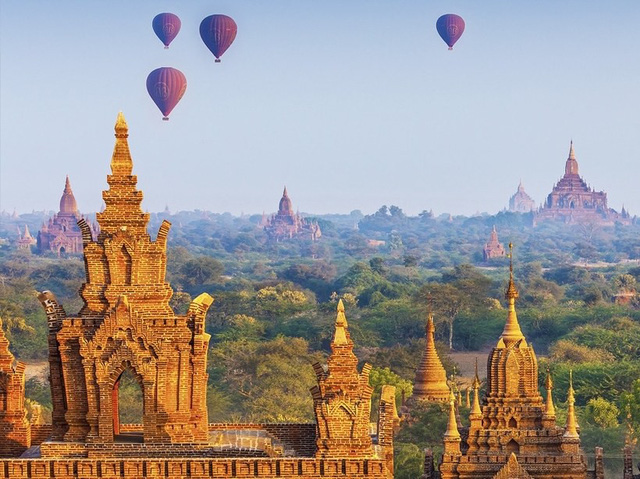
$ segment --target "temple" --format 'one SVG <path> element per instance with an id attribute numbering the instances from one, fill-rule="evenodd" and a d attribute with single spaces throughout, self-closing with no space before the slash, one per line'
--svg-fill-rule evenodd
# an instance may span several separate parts
<path id="1" fill-rule="evenodd" d="M 29 229 L 27 225 L 25 225 L 24 230 L 24 235 L 20 230 L 18 226 L 18 237 L 16 243 L 17 248 L 21 250 L 31 251 L 31 247 L 37 244 L 37 240 L 31 235 Z"/>
<path id="2" fill-rule="evenodd" d="M 496 258 L 504 257 L 506 254 L 504 247 L 499 241 L 497 231 L 494 224 L 489 241 L 485 245 L 483 249 L 483 258 L 485 262 L 491 259 Z"/>
<path id="3" fill-rule="evenodd" d="M 4 337 L 0 332 L 0 453 L 9 459 L 0 459 L 0 478 L 44 479 L 153 478 L 193 479 L 244 477 L 264 478 L 333 479 L 348 477 L 387 479 L 393 478 L 393 435 L 398 422 L 394 387 L 384 386 L 380 400 L 376 431 L 370 431 L 371 394 L 368 364 L 359 371 L 343 305 L 339 301 L 327 367 L 314 364 L 318 385 L 311 389 L 316 423 L 284 423 L 250 424 L 235 423 L 209 424 L 207 410 L 207 354 L 210 336 L 205 331 L 205 316 L 214 299 L 205 292 L 193 300 L 186 315 L 176 315 L 168 304 L 173 292 L 166 279 L 167 239 L 171 223 L 163 221 L 154 240 L 147 231 L 149 215 L 141 210 L 142 192 L 138 191 L 128 144 L 128 125 L 120 113 L 115 126 L 116 140 L 107 181 L 110 188 L 102 193 L 106 208 L 96 216 L 101 229 L 96 238 L 84 219 L 79 220 L 87 279 L 79 291 L 84 303 L 78 315 L 68 315 L 53 293 L 45 291 L 38 295 L 47 315 L 52 413 L 52 424 L 39 427 L 27 424 L 24 406 L 24 365 L 14 362 Z M 142 424 L 120 424 L 118 386 L 125 371 L 138 382 L 142 395 Z"/>
<path id="4" fill-rule="evenodd" d="M 37 236 L 37 246 L 40 253 L 51 251 L 58 255 L 65 254 L 81 254 L 83 245 L 82 234 L 76 223 L 84 217 L 78 212 L 76 200 L 73 194 L 68 175 L 66 178 L 64 191 L 60 201 L 60 209 L 58 213 L 49 219 L 48 223 L 43 224 Z M 89 226 L 93 235 L 97 234 L 97 228 L 94 224 Z"/>
<path id="5" fill-rule="evenodd" d="M 580 449 L 580 441 L 577 429 L 572 385 L 569 390 L 567 420 L 565 428 L 557 425 L 552 395 L 552 381 L 549 375 L 546 383 L 547 397 L 544 401 L 538 390 L 538 364 L 534 350 L 527 342 L 518 322 L 515 305 L 518 294 L 513 277 L 513 267 L 511 262 L 509 283 L 506 293 L 508 304 L 507 320 L 503 332 L 489 356 L 487 364 L 487 391 L 481 406 L 479 398 L 479 382 L 477 374 L 473 384 L 474 394 L 473 405 L 469 414 L 470 426 L 461 430 L 457 429 L 452 400 L 449 424 L 444 440 L 444 450 L 440 466 L 441 479 L 489 479 L 493 478 L 582 479 L 587 478 L 586 461 Z"/>
<path id="6" fill-rule="evenodd" d="M 516 193 L 510 198 L 509 203 L 509 211 L 514 212 L 524 213 L 528 213 L 535 210 L 536 208 L 535 202 L 525 191 L 522 181 L 520 181 Z"/>
<path id="7" fill-rule="evenodd" d="M 616 223 L 630 224 L 632 219 L 626 211 L 619 213 L 607 206 L 607 194 L 602 191 L 596 192 L 580 177 L 578 164 L 574 150 L 573 141 L 570 145 L 569 155 L 566 161 L 564 175 L 553 188 L 542 207 L 534 216 L 534 224 L 543 221 L 553 220 L 571 224 L 576 223 L 594 223 L 604 225 L 612 225 Z"/>
<path id="8" fill-rule="evenodd" d="M 285 187 L 279 204 L 279 208 L 277 213 L 268 218 L 263 216 L 260 226 L 262 226 L 270 241 L 278 242 L 289 239 L 296 238 L 307 239 L 313 241 L 317 241 L 322 235 L 320 227 L 317 222 L 305 219 L 300 215 L 294 212 L 291 200 Z"/>
<path id="9" fill-rule="evenodd" d="M 426 325 L 426 340 L 425 349 L 422 356 L 421 361 L 417 369 L 414 382 L 413 393 L 408 404 L 418 401 L 437 402 L 447 402 L 449 399 L 449 388 L 447 382 L 446 372 L 438 355 L 435 345 L 435 327 L 433 321 L 433 316 L 429 312 Z"/>

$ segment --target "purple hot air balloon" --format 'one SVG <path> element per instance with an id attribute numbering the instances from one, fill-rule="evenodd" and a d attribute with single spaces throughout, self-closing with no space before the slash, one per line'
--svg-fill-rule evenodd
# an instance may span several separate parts
<path id="1" fill-rule="evenodd" d="M 170 13 L 160 13 L 154 17 L 152 24 L 153 30 L 165 46 L 165 49 L 169 48 L 169 45 L 177 35 L 179 33 L 181 26 L 181 21 L 177 15 Z"/>
<path id="2" fill-rule="evenodd" d="M 146 85 L 149 94 L 157 106 L 163 114 L 163 120 L 168 121 L 168 116 L 183 96 L 186 90 L 187 83 L 186 78 L 182 72 L 174 68 L 168 67 L 162 67 L 153 71 L 148 75 Z"/>
<path id="3" fill-rule="evenodd" d="M 237 26 L 234 20 L 228 16 L 220 14 L 215 14 L 204 18 L 200 25 L 200 34 L 203 41 L 216 58 L 215 62 L 221 62 L 220 58 L 233 42 L 237 33 Z"/>
<path id="4" fill-rule="evenodd" d="M 463 33 L 465 28 L 465 23 L 462 17 L 455 14 L 446 14 L 437 19 L 436 26 L 438 32 L 441 37 L 449 47 L 449 50 L 452 50 L 455 43 L 456 43 Z"/>

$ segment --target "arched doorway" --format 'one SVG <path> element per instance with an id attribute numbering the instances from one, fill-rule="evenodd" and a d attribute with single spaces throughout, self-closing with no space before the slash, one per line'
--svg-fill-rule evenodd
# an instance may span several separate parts
<path id="1" fill-rule="evenodd" d="M 143 387 L 139 377 L 135 373 L 128 363 L 123 371 L 115 382 L 112 393 L 113 423 L 114 442 L 143 442 L 143 430 L 144 400 Z"/>

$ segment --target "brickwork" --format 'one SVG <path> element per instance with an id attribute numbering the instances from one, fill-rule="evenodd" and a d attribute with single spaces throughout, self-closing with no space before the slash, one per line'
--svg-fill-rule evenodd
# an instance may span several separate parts
<path id="1" fill-rule="evenodd" d="M 277 242 L 297 237 L 317 241 L 322 235 L 320 227 L 316 222 L 307 220 L 298 214 L 294 213 L 291 200 L 285 187 L 279 204 L 279 208 L 277 213 L 268 218 L 264 217 L 260 223 L 270 240 Z"/>
<path id="2" fill-rule="evenodd" d="M 19 455 L 31 446 L 30 426 L 27 420 L 24 404 L 25 372 L 25 364 L 16 360 L 9 350 L 9 343 L 2 328 L 2 322 L 0 318 L 0 457 L 9 457 Z"/>
<path id="3" fill-rule="evenodd" d="M 116 124 L 116 143 L 111 162 L 112 174 L 108 176 L 109 189 L 102 194 L 107 208 L 97 216 L 101 229 L 96 241 L 84 219 L 78 222 L 82 235 L 87 280 L 79 291 L 85 303 L 77 317 L 68 317 L 51 292 L 44 292 L 40 296 L 49 321 L 49 349 L 53 406 L 53 439 L 72 442 L 111 443 L 118 433 L 117 386 L 120 375 L 128 368 L 133 372 L 143 391 L 143 437 L 145 443 L 207 442 L 208 437 L 205 393 L 207 380 L 206 363 L 209 335 L 204 332 L 204 318 L 213 298 L 204 293 L 193 301 L 186 316 L 175 316 L 169 305 L 172 290 L 165 280 L 166 262 L 166 242 L 170 224 L 164 221 L 154 242 L 147 233 L 148 214 L 141 211 L 142 193 L 135 189 L 137 180 L 131 173 L 133 165 L 128 148 L 128 128 L 121 114 Z"/>
<path id="4" fill-rule="evenodd" d="M 350 337 L 342 299 L 338 304 L 338 309 L 333 338 L 331 344 L 331 352 L 326 369 L 318 363 L 314 364 L 318 385 L 311 388 L 317 425 L 317 457 L 329 458 L 344 457 L 356 457 L 360 458 L 373 457 L 372 441 L 369 432 L 369 422 L 371 407 L 371 397 L 373 390 L 369 383 L 369 374 L 372 366 L 365 363 L 360 373 L 357 368 L 358 360 L 353 351 L 353 343 Z"/>
<path id="5" fill-rule="evenodd" d="M 101 231 L 97 237 L 84 219 L 79 219 L 87 278 L 80 291 L 84 304 L 77 316 L 69 316 L 49 290 L 38 295 L 47 315 L 53 425 L 33 426 L 35 445 L 21 458 L 0 461 L 0 478 L 58 479 L 219 478 L 244 477 L 313 479 L 318 478 L 393 478 L 393 435 L 398 423 L 394 387 L 384 387 L 380 404 L 377 441 L 369 433 L 372 389 L 369 383 L 369 364 L 359 372 L 341 301 L 327 369 L 316 363 L 318 386 L 312 389 L 317 420 L 316 424 L 207 424 L 206 394 L 207 386 L 206 362 L 210 336 L 203 331 L 206 313 L 213 300 L 207 293 L 195 298 L 185 316 L 176 316 L 169 305 L 172 291 L 165 279 L 167 235 L 171 224 L 164 221 L 154 241 L 147 232 L 148 215 L 141 211 L 142 192 L 137 191 L 128 144 L 128 128 L 121 113 L 116 123 L 116 142 L 108 178 L 109 190 L 102 193 L 107 208 L 97 216 Z M 123 371 L 130 369 L 143 391 L 143 424 L 118 424 L 117 384 Z M 18 456 L 25 447 L 10 454 Z M 1 429 L 0 444 L 6 439 Z"/>
<path id="6" fill-rule="evenodd" d="M 481 408 L 477 402 L 479 381 L 474 381 L 474 404 L 470 414 L 470 428 L 461 430 L 457 438 L 449 437 L 450 441 L 456 440 L 459 447 L 452 447 L 445 436 L 445 452 L 442 457 L 440 471 L 441 479 L 504 479 L 508 478 L 565 479 L 586 479 L 587 475 L 585 458 L 580 449 L 580 440 L 576 430 L 571 387 L 569 392 L 570 407 L 566 429 L 557 425 L 551 395 L 552 384 L 549 377 L 547 384 L 548 397 L 546 405 L 538 390 L 538 370 L 537 359 L 533 349 L 527 342 L 520 328 L 515 308 L 515 301 L 518 296 L 512 273 L 506 295 L 509 305 L 507 320 L 502 334 L 489 356 L 487 364 L 487 391 Z"/>

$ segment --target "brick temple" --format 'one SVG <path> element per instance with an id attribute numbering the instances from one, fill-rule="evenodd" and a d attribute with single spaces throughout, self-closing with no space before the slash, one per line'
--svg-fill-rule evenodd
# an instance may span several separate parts
<path id="1" fill-rule="evenodd" d="M 498 258 L 505 257 L 506 253 L 503 244 L 499 242 L 497 230 L 494 224 L 491 232 L 489 240 L 485 245 L 483 249 L 483 258 L 485 262 L 490 260 L 494 258 Z"/>
<path id="2" fill-rule="evenodd" d="M 514 212 L 524 213 L 528 213 L 536 209 L 535 201 L 527 194 L 521 180 L 516 191 L 511 197 L 509 201 L 509 211 Z"/>
<path id="3" fill-rule="evenodd" d="M 579 174 L 579 168 L 572 141 L 570 145 L 569 155 L 565 163 L 565 172 L 563 177 L 556 183 L 541 209 L 534 216 L 534 224 L 539 222 L 552 220 L 571 224 L 578 223 L 591 223 L 605 225 L 612 225 L 616 223 L 630 224 L 632 219 L 627 211 L 623 210 L 620 214 L 607 206 L 607 194 L 603 191 L 594 191 Z"/>
<path id="4" fill-rule="evenodd" d="M 60 201 L 59 212 L 52 217 L 46 224 L 43 224 L 37 236 L 37 246 L 40 253 L 48 252 L 53 252 L 58 255 L 65 254 L 82 254 L 82 246 L 83 244 L 82 233 L 76 223 L 84 217 L 78 212 L 77 203 L 70 185 L 69 177 L 67 175 L 64 190 Z M 97 229 L 94 224 L 90 226 L 92 234 L 97 234 Z"/>
<path id="5" fill-rule="evenodd" d="M 322 235 L 320 227 L 316 221 L 309 220 L 294 212 L 292 202 L 288 195 L 286 186 L 279 204 L 278 212 L 270 217 L 263 216 L 260 224 L 266 233 L 270 241 L 279 242 L 286 240 L 295 238 L 306 239 L 313 241 L 317 241 Z"/>
<path id="6" fill-rule="evenodd" d="M 206 363 L 210 336 L 204 331 L 205 315 L 214 298 L 204 292 L 192 302 L 186 315 L 176 316 L 169 304 L 173 291 L 165 279 L 169 222 L 164 220 L 153 239 L 147 231 L 149 215 L 141 210 L 142 192 L 138 191 L 128 144 L 128 125 L 120 113 L 115 126 L 116 141 L 107 182 L 110 188 L 102 193 L 106 208 L 96 216 L 101 229 L 96 238 L 84 218 L 78 220 L 86 269 L 86 281 L 79 290 L 84 304 L 77 316 L 68 315 L 53 293 L 45 290 L 39 297 L 47 315 L 51 393 L 53 405 L 52 424 L 41 426 L 28 424 L 24 407 L 24 364 L 15 361 L 2 334 L 0 340 L 0 454 L 11 459 L 0 459 L 0 478 L 85 479 L 191 478 L 290 477 L 299 479 L 356 477 L 388 479 L 393 477 L 393 432 L 398 423 L 394 387 L 385 387 L 381 396 L 376 432 L 370 432 L 371 393 L 368 364 L 359 369 L 341 300 L 338 305 L 328 365 L 314 364 L 318 385 L 311 390 L 316 422 L 308 424 L 209 424 L 206 405 L 207 383 Z M 141 425 L 119 424 L 118 383 L 127 370 L 142 389 L 143 413 Z"/>
<path id="7" fill-rule="evenodd" d="M 450 417 L 444 439 L 444 450 L 440 465 L 440 479 L 497 479 L 518 478 L 555 479 L 587 479 L 586 460 L 580 448 L 580 441 L 575 412 L 573 387 L 569 388 L 567 421 L 564 427 L 557 425 L 552 395 L 552 381 L 549 374 L 545 385 L 548 396 L 544 400 L 538 390 L 538 363 L 534 350 L 527 342 L 520 328 L 515 307 L 518 292 L 515 286 L 511 265 L 509 284 L 505 295 L 508 302 L 507 320 L 501 336 L 489 355 L 487 363 L 487 391 L 481 406 L 479 398 L 480 383 L 477 373 L 473 384 L 474 394 L 473 404 L 469 413 L 470 427 L 460 429 L 457 424 L 455 402 L 452 391 L 450 402 Z"/>

